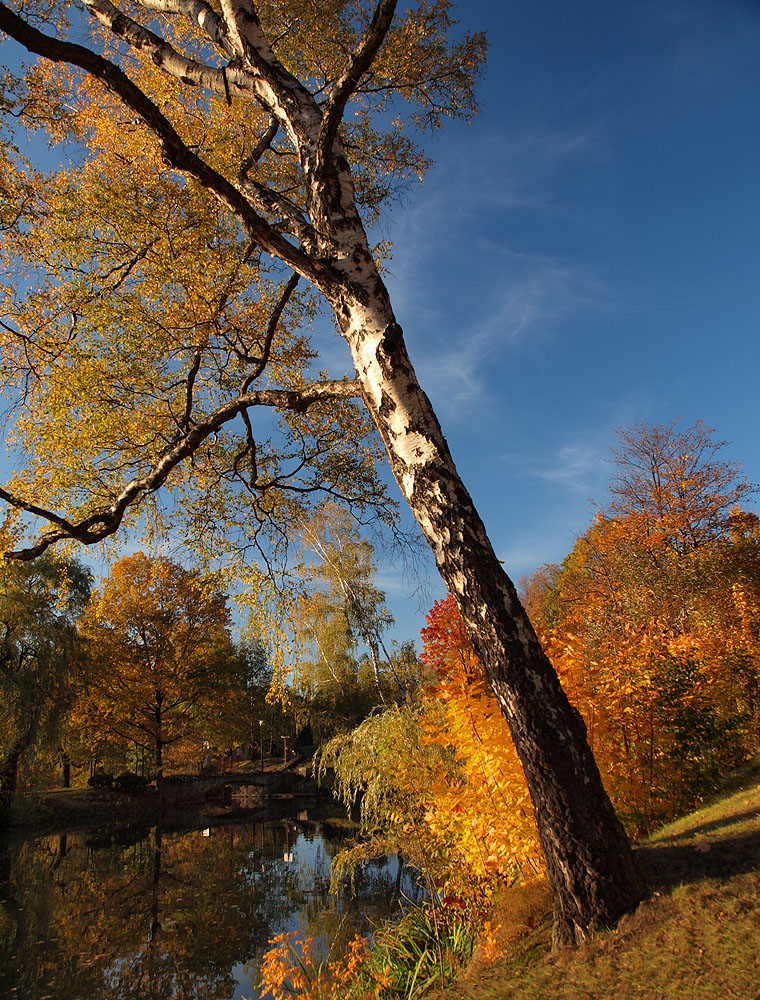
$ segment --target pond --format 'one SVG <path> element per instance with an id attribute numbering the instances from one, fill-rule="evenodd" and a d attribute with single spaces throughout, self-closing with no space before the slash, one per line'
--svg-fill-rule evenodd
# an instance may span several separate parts
<path id="1" fill-rule="evenodd" d="M 292 929 L 317 938 L 336 957 L 357 932 L 367 932 L 374 923 L 398 910 L 400 895 L 412 898 L 421 894 L 410 873 L 401 870 L 395 857 L 365 865 L 357 874 L 353 895 L 346 890 L 336 897 L 329 895 L 329 865 L 344 841 L 328 823 L 312 824 L 295 818 L 170 832 L 155 828 L 140 835 L 67 835 L 7 842 L 0 855 L 0 997 L 18 1000 L 104 1000 L 114 998 L 177 1000 L 257 1000 L 260 961 L 271 937 Z"/>

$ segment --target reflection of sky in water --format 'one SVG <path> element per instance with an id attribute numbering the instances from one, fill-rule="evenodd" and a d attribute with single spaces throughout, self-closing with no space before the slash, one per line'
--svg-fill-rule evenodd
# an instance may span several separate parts
<path id="1" fill-rule="evenodd" d="M 326 851 L 326 841 L 318 834 L 299 832 L 294 834 L 286 832 L 286 841 L 282 861 L 292 867 L 298 886 L 306 901 L 310 895 L 323 898 L 329 890 L 331 856 Z M 331 896 L 329 909 L 340 912 L 344 921 L 351 929 L 351 937 L 355 932 L 366 933 L 371 932 L 373 917 L 366 904 L 365 893 L 360 890 L 357 897 L 336 899 Z M 238 986 L 230 1000 L 256 1000 L 262 995 L 255 987 L 259 973 L 259 962 L 235 965 L 232 971 Z M 377 889 L 390 895 L 395 887 L 399 870 L 399 862 L 396 855 L 367 866 L 372 869 L 372 884 L 376 887 L 373 902 L 377 903 Z M 272 937 L 282 932 L 298 932 L 300 936 L 315 932 L 305 924 L 303 908 L 297 908 L 290 912 L 282 911 L 282 921 L 272 931 Z M 329 953 L 331 944 L 328 934 L 322 933 L 321 940 L 324 958 Z M 404 880 L 403 888 L 408 897 L 414 893 L 413 881 L 408 875 Z"/>
<path id="2" fill-rule="evenodd" d="M 207 831 L 151 833 L 136 841 L 122 834 L 56 836 L 16 842 L 4 854 L 0 846 L 0 998 L 19 1000 L 115 1000 L 130 996 L 146 1000 L 256 1000 L 260 961 L 270 939 L 285 930 L 313 936 L 337 959 L 356 932 L 365 933 L 391 912 L 400 891 L 412 896 L 415 884 L 407 871 L 401 875 L 395 858 L 366 864 L 355 876 L 356 894 L 329 895 L 330 860 L 342 846 L 331 829 L 292 821 L 214 827 Z"/>

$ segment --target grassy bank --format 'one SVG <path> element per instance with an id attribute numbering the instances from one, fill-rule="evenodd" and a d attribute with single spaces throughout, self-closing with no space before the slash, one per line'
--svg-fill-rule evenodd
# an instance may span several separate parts
<path id="1" fill-rule="evenodd" d="M 736 776 L 720 797 L 710 804 L 660 830 L 639 847 L 637 856 L 652 889 L 651 897 L 613 931 L 600 933 L 583 948 L 556 957 L 546 956 L 551 926 L 550 903 L 546 889 L 512 890 L 501 901 L 493 923 L 503 923 L 498 938 L 504 953 L 490 966 L 477 952 L 461 981 L 437 995 L 438 1000 L 660 1000 L 754 1000 L 760 999 L 760 762 L 760 757 Z"/>

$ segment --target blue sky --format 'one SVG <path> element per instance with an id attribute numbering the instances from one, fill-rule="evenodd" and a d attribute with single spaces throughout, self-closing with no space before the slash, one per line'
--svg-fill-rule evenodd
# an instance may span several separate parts
<path id="1" fill-rule="evenodd" d="M 591 497 L 602 501 L 611 469 L 605 462 L 618 425 L 680 418 L 685 428 L 700 419 L 731 444 L 725 454 L 741 462 L 749 479 L 760 483 L 760 444 L 757 431 L 760 292 L 760 0 L 530 0 L 463 0 L 458 7 L 463 28 L 486 31 L 490 41 L 488 68 L 480 90 L 482 113 L 472 125 L 452 123 L 434 135 L 427 147 L 436 164 L 421 187 L 410 190 L 379 233 L 396 244 L 388 283 L 417 371 L 439 415 L 457 463 L 482 515 L 499 556 L 515 581 L 545 561 L 560 561 L 592 517 Z M 383 564 L 380 579 L 397 620 L 397 638 L 415 637 L 425 620 L 396 567 Z M 428 602 L 444 594 L 430 560 Z"/>
<path id="2" fill-rule="evenodd" d="M 730 443 L 724 454 L 742 463 L 749 480 L 760 482 L 758 411 L 760 276 L 760 3 L 738 0 L 671 0 L 490 2 L 471 0 L 459 6 L 462 27 L 489 33 L 489 65 L 480 93 L 483 112 L 472 126 L 455 123 L 436 136 L 431 151 L 437 166 L 394 214 L 386 232 L 396 246 L 389 285 L 417 372 L 439 414 L 458 466 L 486 523 L 497 553 L 515 580 L 547 561 L 560 561 L 592 517 L 591 497 L 602 502 L 611 469 L 606 462 L 616 426 L 680 418 L 684 428 L 700 419 Z M 416 623 L 414 606 L 396 603 L 399 630 L 410 634 Z M 382 573 L 391 598 L 399 592 L 398 581 Z M 443 595 L 434 579 L 430 596 Z"/>

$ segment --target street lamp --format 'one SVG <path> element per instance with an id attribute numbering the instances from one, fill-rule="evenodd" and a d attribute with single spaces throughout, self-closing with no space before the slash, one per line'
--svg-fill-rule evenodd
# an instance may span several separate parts
<path id="1" fill-rule="evenodd" d="M 263 719 L 259 719 L 260 733 L 261 764 L 261 769 L 262 775 L 264 772 L 264 755 L 263 732 Z"/>

